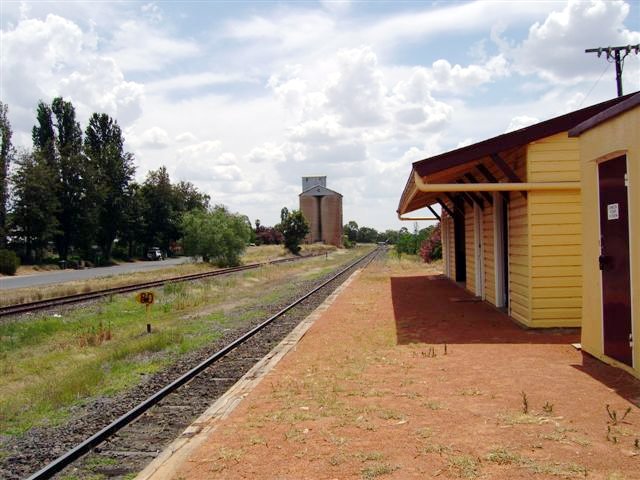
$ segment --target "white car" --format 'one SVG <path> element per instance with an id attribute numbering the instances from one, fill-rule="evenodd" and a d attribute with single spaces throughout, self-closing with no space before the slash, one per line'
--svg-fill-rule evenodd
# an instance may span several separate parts
<path id="1" fill-rule="evenodd" d="M 152 247 L 147 251 L 147 255 L 146 256 L 148 260 L 162 260 L 165 258 L 164 257 L 163 253 L 159 247 Z"/>

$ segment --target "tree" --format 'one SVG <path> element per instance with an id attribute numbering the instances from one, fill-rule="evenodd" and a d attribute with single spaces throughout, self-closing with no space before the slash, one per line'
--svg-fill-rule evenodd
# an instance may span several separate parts
<path id="1" fill-rule="evenodd" d="M 89 249 L 95 229 L 91 223 L 95 215 L 92 208 L 92 179 L 82 152 L 82 132 L 76 118 L 75 109 L 71 103 L 58 97 L 53 100 L 51 107 L 40 100 L 37 111 L 37 125 L 32 128 L 34 151 L 38 164 L 44 162 L 49 168 L 51 175 L 47 182 L 57 199 L 57 219 L 59 226 L 55 241 L 59 257 L 66 260 L 73 245 L 84 248 L 85 252 Z"/>
<path id="2" fill-rule="evenodd" d="M 355 221 L 351 220 L 343 227 L 344 234 L 347 235 L 349 241 L 354 242 L 358 241 L 357 240 L 359 227 L 357 223 Z"/>
<path id="3" fill-rule="evenodd" d="M 8 179 L 9 166 L 14 156 L 14 152 L 11 140 L 13 132 L 8 117 L 8 106 L 0 100 L 0 248 L 6 247 L 7 225 Z"/>
<path id="4" fill-rule="evenodd" d="M 251 235 L 251 227 L 246 216 L 230 213 L 224 206 L 218 205 L 212 209 L 206 210 L 195 209 L 184 214 L 182 218 L 183 246 L 187 254 L 193 256 L 202 256 L 204 261 L 210 262 L 220 266 L 233 266 L 239 264 L 241 255 L 246 247 Z"/>
<path id="5" fill-rule="evenodd" d="M 53 172 L 57 174 L 58 168 L 58 163 L 55 142 L 55 133 L 52 118 L 52 112 L 50 106 L 40 100 L 37 110 L 37 125 L 32 128 L 32 137 L 34 149 L 34 153 L 48 165 Z"/>
<path id="6" fill-rule="evenodd" d="M 124 200 L 122 224 L 118 233 L 119 239 L 127 248 L 127 258 L 133 258 L 136 253 L 137 246 L 144 245 L 148 226 L 145 216 L 147 209 L 141 186 L 133 181 L 125 194 Z M 144 252 L 138 251 L 137 253 L 140 255 Z"/>
<path id="7" fill-rule="evenodd" d="M 283 237 L 280 231 L 273 227 L 266 227 L 261 224 L 259 219 L 256 219 L 255 224 L 255 243 L 258 245 L 262 245 L 279 244 L 283 243 Z"/>
<path id="8" fill-rule="evenodd" d="M 383 242 L 394 245 L 397 243 L 399 234 L 398 231 L 388 229 L 383 232 L 378 233 L 378 242 Z"/>
<path id="9" fill-rule="evenodd" d="M 368 227 L 360 227 L 357 233 L 357 241 L 363 243 L 374 243 L 377 241 L 378 233 L 375 229 Z"/>
<path id="10" fill-rule="evenodd" d="M 75 107 L 71 103 L 58 96 L 52 103 L 51 110 L 55 116 L 56 138 L 56 144 L 58 156 L 58 195 L 60 207 L 58 217 L 60 232 L 56 239 L 56 243 L 59 255 L 66 260 L 73 245 L 82 249 L 86 256 L 91 246 L 95 232 L 94 185 L 88 163 L 82 152 L 82 131 L 76 119 Z"/>
<path id="11" fill-rule="evenodd" d="M 144 242 L 147 247 L 158 246 L 165 251 L 170 251 L 171 242 L 179 238 L 180 224 L 180 217 L 175 207 L 173 190 L 166 167 L 162 166 L 157 170 L 148 172 L 147 177 L 141 189 L 144 205 L 144 216 L 147 227 L 144 237 Z"/>
<path id="12" fill-rule="evenodd" d="M 94 113 L 91 117 L 85 132 L 84 151 L 90 163 L 93 178 L 95 210 L 97 215 L 96 224 L 96 239 L 106 263 L 110 262 L 113 243 L 119 231 L 121 231 L 125 221 L 125 207 L 129 186 L 135 170 L 133 163 L 133 155 L 124 151 L 124 141 L 121 130 L 116 121 L 107 115 Z"/>
<path id="13" fill-rule="evenodd" d="M 297 255 L 300 250 L 299 244 L 309 232 L 309 226 L 301 211 L 299 210 L 290 211 L 284 206 L 281 211 L 281 222 L 275 227 L 283 234 L 285 247 L 292 253 Z"/>
<path id="14" fill-rule="evenodd" d="M 184 181 L 180 181 L 173 187 L 176 199 L 176 209 L 181 212 L 186 212 L 197 209 L 206 210 L 209 208 L 210 196 L 200 191 L 190 182 Z"/>
<path id="15" fill-rule="evenodd" d="M 20 155 L 16 163 L 18 167 L 11 178 L 13 183 L 11 222 L 14 235 L 23 240 L 25 247 L 25 258 L 29 261 L 41 261 L 42 253 L 48 242 L 58 233 L 56 216 L 58 204 L 55 192 L 49 187 L 53 173 L 43 157 L 37 157 L 30 153 L 25 152 Z"/>

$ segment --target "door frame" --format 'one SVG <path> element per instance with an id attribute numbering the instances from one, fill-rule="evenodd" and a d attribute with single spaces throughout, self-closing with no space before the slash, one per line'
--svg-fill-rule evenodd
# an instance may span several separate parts
<path id="1" fill-rule="evenodd" d="M 485 300 L 484 275 L 484 251 L 483 218 L 483 212 L 475 201 L 473 205 L 474 225 L 474 251 L 475 273 L 475 295 Z"/>
<path id="2" fill-rule="evenodd" d="M 631 179 L 629 173 L 629 159 L 627 150 L 612 152 L 595 160 L 596 185 L 597 203 L 598 207 L 596 212 L 598 229 L 598 252 L 602 249 L 601 240 L 602 236 L 600 202 L 600 179 L 599 166 L 603 163 L 624 156 L 626 173 L 628 184 L 626 192 L 627 196 L 627 224 L 629 244 L 628 250 L 629 264 L 630 312 L 631 310 L 631 333 L 632 337 L 631 356 L 631 368 L 636 369 L 635 357 L 637 341 L 636 330 L 635 332 L 633 292 L 634 282 L 632 265 L 633 267 L 632 230 L 631 226 L 632 210 L 633 206 L 631 202 L 630 192 L 631 188 Z M 600 278 L 598 293 L 600 298 L 600 320 L 601 352 L 605 356 L 604 313 L 603 282 L 603 271 L 599 270 Z M 613 359 L 621 364 L 626 365 L 626 363 Z"/>

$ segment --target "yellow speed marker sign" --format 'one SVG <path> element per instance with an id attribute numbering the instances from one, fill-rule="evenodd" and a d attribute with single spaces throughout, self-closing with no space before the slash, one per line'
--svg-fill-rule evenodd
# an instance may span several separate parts
<path id="1" fill-rule="evenodd" d="M 154 303 L 154 293 L 152 292 L 141 292 L 136 295 L 136 298 L 137 302 L 146 305 L 150 305 Z"/>

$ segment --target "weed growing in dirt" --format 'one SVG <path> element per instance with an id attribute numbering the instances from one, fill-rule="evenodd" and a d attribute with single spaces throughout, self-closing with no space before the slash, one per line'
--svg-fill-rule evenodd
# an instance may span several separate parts
<path id="1" fill-rule="evenodd" d="M 424 403 L 421 405 L 431 410 L 439 410 L 443 408 L 442 404 L 440 402 L 434 401 L 428 401 Z"/>
<path id="2" fill-rule="evenodd" d="M 385 456 L 382 452 L 374 451 L 372 452 L 361 452 L 356 454 L 356 458 L 363 462 L 372 461 L 381 461 L 385 460 Z"/>
<path id="3" fill-rule="evenodd" d="M 452 449 L 451 447 L 443 444 L 433 443 L 428 443 L 424 445 L 417 448 L 419 454 L 437 454 L 441 456 L 450 453 Z"/>
<path id="4" fill-rule="evenodd" d="M 629 406 L 624 413 L 619 419 L 618 417 L 618 413 L 616 410 L 612 409 L 611 408 L 609 404 L 606 405 L 606 410 L 609 417 L 609 419 L 608 423 L 615 426 L 624 421 L 624 420 L 631 411 L 633 409 Z"/>
<path id="5" fill-rule="evenodd" d="M 574 478 L 578 477 L 587 478 L 588 472 L 586 467 L 572 463 L 546 462 L 540 462 L 526 457 L 502 447 L 496 447 L 485 456 L 486 460 L 499 465 L 507 465 L 525 468 L 536 474 L 544 474 L 568 478 Z"/>
<path id="6" fill-rule="evenodd" d="M 469 455 L 453 455 L 448 457 L 449 469 L 460 478 L 476 478 L 479 474 L 479 460 Z"/>
<path id="7" fill-rule="evenodd" d="M 345 462 L 347 458 L 344 454 L 340 453 L 339 454 L 333 455 L 329 460 L 329 464 L 332 466 L 338 466 Z"/>
<path id="8" fill-rule="evenodd" d="M 380 463 L 364 467 L 361 471 L 361 475 L 364 480 L 369 480 L 393 473 L 401 467 L 397 466 L 393 466 L 387 463 Z"/>
<path id="9" fill-rule="evenodd" d="M 510 451 L 505 448 L 501 447 L 497 447 L 489 452 L 485 457 L 488 461 L 502 465 L 506 465 L 519 464 L 523 461 L 522 457 L 518 454 Z"/>
<path id="10" fill-rule="evenodd" d="M 482 393 L 479 389 L 475 388 L 471 388 L 473 389 L 466 389 L 461 391 L 460 394 L 462 396 L 478 396 L 482 395 Z"/>
<path id="11" fill-rule="evenodd" d="M 554 405 L 546 401 L 542 408 L 543 412 L 547 413 L 545 414 L 549 414 L 553 413 L 553 411 Z"/>
<path id="12" fill-rule="evenodd" d="M 523 414 L 527 414 L 529 410 L 529 408 L 528 399 L 526 394 L 523 390 L 521 393 L 522 399 L 522 412 Z"/>
<path id="13" fill-rule="evenodd" d="M 583 447 L 591 445 L 591 442 L 587 438 L 577 434 L 575 434 L 576 430 L 568 428 L 560 427 L 556 427 L 552 433 L 541 435 L 538 437 L 545 440 L 561 442 L 569 443 L 568 442 L 574 443 Z M 569 436 L 568 433 L 575 433 Z"/>

